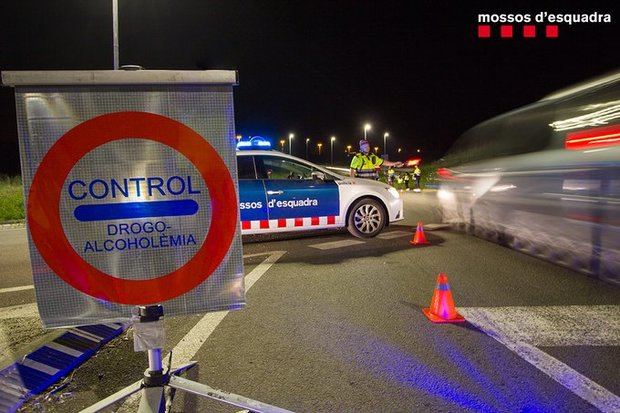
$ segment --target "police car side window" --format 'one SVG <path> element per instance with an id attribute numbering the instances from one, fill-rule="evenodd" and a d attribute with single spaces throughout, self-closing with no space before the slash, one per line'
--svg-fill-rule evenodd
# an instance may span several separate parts
<path id="1" fill-rule="evenodd" d="M 253 156 L 238 156 L 237 161 L 238 179 L 256 179 L 256 176 Z"/>
<path id="2" fill-rule="evenodd" d="M 259 174 L 262 179 L 289 179 L 293 180 L 306 179 L 312 179 L 312 168 L 294 161 L 285 158 L 270 156 L 264 156 L 256 158 L 259 165 Z"/>

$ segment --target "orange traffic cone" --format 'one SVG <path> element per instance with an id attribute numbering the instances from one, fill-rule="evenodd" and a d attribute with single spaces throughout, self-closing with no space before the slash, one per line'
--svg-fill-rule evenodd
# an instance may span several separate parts
<path id="1" fill-rule="evenodd" d="M 423 226 L 422 222 L 418 222 L 417 225 L 416 231 L 411 241 L 410 240 L 410 244 L 415 245 L 423 245 L 430 244 L 428 240 L 426 238 L 424 233 Z"/>
<path id="2" fill-rule="evenodd" d="M 448 282 L 448 279 L 445 273 L 439 273 L 437 279 L 437 283 L 431 302 L 430 307 L 422 309 L 424 313 L 432 322 L 439 323 L 445 323 L 464 322 L 465 320 L 456 310 Z"/>

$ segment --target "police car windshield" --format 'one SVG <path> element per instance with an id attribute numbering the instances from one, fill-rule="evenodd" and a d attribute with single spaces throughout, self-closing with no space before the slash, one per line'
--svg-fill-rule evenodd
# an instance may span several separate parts
<path id="1" fill-rule="evenodd" d="M 261 179 L 312 179 L 312 173 L 314 169 L 308 165 L 305 165 L 289 159 L 273 156 L 260 156 L 256 157 L 259 174 Z"/>

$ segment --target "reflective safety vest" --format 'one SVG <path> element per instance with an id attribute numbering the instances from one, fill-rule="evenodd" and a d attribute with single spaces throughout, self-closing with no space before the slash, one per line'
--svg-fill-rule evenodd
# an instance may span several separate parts
<path id="1" fill-rule="evenodd" d="M 350 168 L 355 170 L 355 176 L 361 178 L 378 179 L 378 174 L 375 168 L 383 164 L 384 160 L 374 154 L 370 154 L 366 155 L 361 153 L 357 153 L 353 158 L 350 165 Z"/>

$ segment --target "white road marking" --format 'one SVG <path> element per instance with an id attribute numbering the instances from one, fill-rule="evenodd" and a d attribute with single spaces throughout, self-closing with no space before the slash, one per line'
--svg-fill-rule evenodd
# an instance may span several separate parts
<path id="1" fill-rule="evenodd" d="M 501 334 L 510 338 L 514 341 L 523 341 L 536 346 L 620 346 L 620 306 L 616 305 L 582 306 L 569 306 L 512 307 L 494 307 L 474 310 L 483 312 L 487 323 L 492 323 Z"/>
<path id="2" fill-rule="evenodd" d="M 208 313 L 199 320 L 194 326 L 179 342 L 172 350 L 172 366 L 178 366 L 190 362 L 208 338 L 219 324 L 230 311 L 221 311 Z M 286 253 L 286 251 L 272 251 L 270 252 L 244 255 L 243 258 L 248 258 L 263 255 L 268 255 L 268 257 L 245 276 L 245 288 L 246 293 L 262 275 Z M 141 394 L 137 393 L 125 399 L 125 401 L 116 412 L 124 412 L 135 411 Z M 165 362 L 168 358 L 169 354 L 162 358 Z"/>
<path id="3" fill-rule="evenodd" d="M 610 336 L 597 330 L 608 328 L 608 324 L 597 324 L 583 316 L 584 309 L 591 316 L 599 310 L 611 314 L 617 319 L 619 306 L 592 306 L 587 311 L 584 306 L 551 307 L 529 307 L 477 308 L 458 308 L 468 321 L 502 344 L 560 384 L 575 394 L 604 412 L 620 412 L 620 398 L 606 389 L 525 340 L 530 340 L 535 343 L 549 343 L 553 332 L 557 330 L 561 343 L 585 343 L 578 336 L 589 330 L 588 335 L 595 337 L 599 342 L 618 343 L 615 335 L 620 334 L 617 328 Z M 523 328 L 524 334 L 519 330 Z"/>
<path id="4" fill-rule="evenodd" d="M 52 376 L 58 373 L 60 370 L 51 366 L 26 358 L 24 358 L 21 362 L 22 365 L 29 367 L 42 372 L 44 373 Z"/>
<path id="5" fill-rule="evenodd" d="M 446 223 L 430 223 L 422 226 L 426 230 L 432 231 L 435 230 L 445 229 L 450 227 L 450 224 Z"/>
<path id="6" fill-rule="evenodd" d="M 28 303 L 30 304 L 25 304 L 8 307 L 0 307 L 0 320 L 5 319 L 21 318 L 32 317 L 39 317 L 37 305 L 36 303 Z"/>
<path id="7" fill-rule="evenodd" d="M 356 240 L 350 239 L 352 240 L 345 240 L 329 242 L 317 244 L 309 245 L 309 247 L 314 248 L 321 250 L 326 250 L 340 248 L 355 245 L 362 244 L 366 243 L 364 241 Z"/>
<path id="8" fill-rule="evenodd" d="M 383 233 L 377 235 L 377 238 L 384 239 L 391 239 L 398 238 L 406 236 L 411 236 L 414 234 L 404 231 L 392 231 Z"/>
<path id="9" fill-rule="evenodd" d="M 271 254 L 273 252 L 259 252 L 261 253 L 245 254 L 243 256 L 244 259 L 249 258 L 260 256 L 263 256 Z"/>
<path id="10" fill-rule="evenodd" d="M 34 285 L 26 285 L 24 286 L 10 287 L 6 288 L 2 288 L 0 289 L 0 293 L 6 293 L 22 291 L 27 290 L 34 289 Z"/>
<path id="11" fill-rule="evenodd" d="M 24 231 L 25 229 L 25 224 L 21 224 L 17 223 L 19 224 L 6 224 L 0 225 L 0 231 Z"/>
<path id="12" fill-rule="evenodd" d="M 101 337 L 83 330 L 76 328 L 72 328 L 67 331 L 69 332 L 76 335 L 96 343 L 103 341 L 103 337 Z"/>
<path id="13" fill-rule="evenodd" d="M 117 329 L 121 328 L 121 325 L 112 323 L 101 323 L 101 325 L 105 326 L 114 330 L 119 330 Z"/>
<path id="14" fill-rule="evenodd" d="M 79 357 L 83 355 L 84 353 L 78 350 L 68 347 L 56 342 L 52 341 L 48 342 L 44 346 L 66 354 L 75 357 Z"/>
<path id="15" fill-rule="evenodd" d="M 25 398 L 29 391 L 28 389 L 22 386 L 18 386 L 17 384 L 12 383 L 7 380 L 3 380 L 2 383 L 2 387 L 3 385 L 2 391 L 10 394 L 16 397 L 21 398 Z"/>
<path id="16" fill-rule="evenodd" d="M 192 360 L 192 359 L 206 340 L 229 312 L 230 311 L 223 311 L 221 312 L 207 313 L 180 341 L 172 350 L 173 358 L 172 365 L 174 366 L 186 363 Z M 245 289 L 246 293 L 262 275 L 286 253 L 286 251 L 274 251 L 264 254 L 270 254 L 266 259 L 245 276 Z"/>

